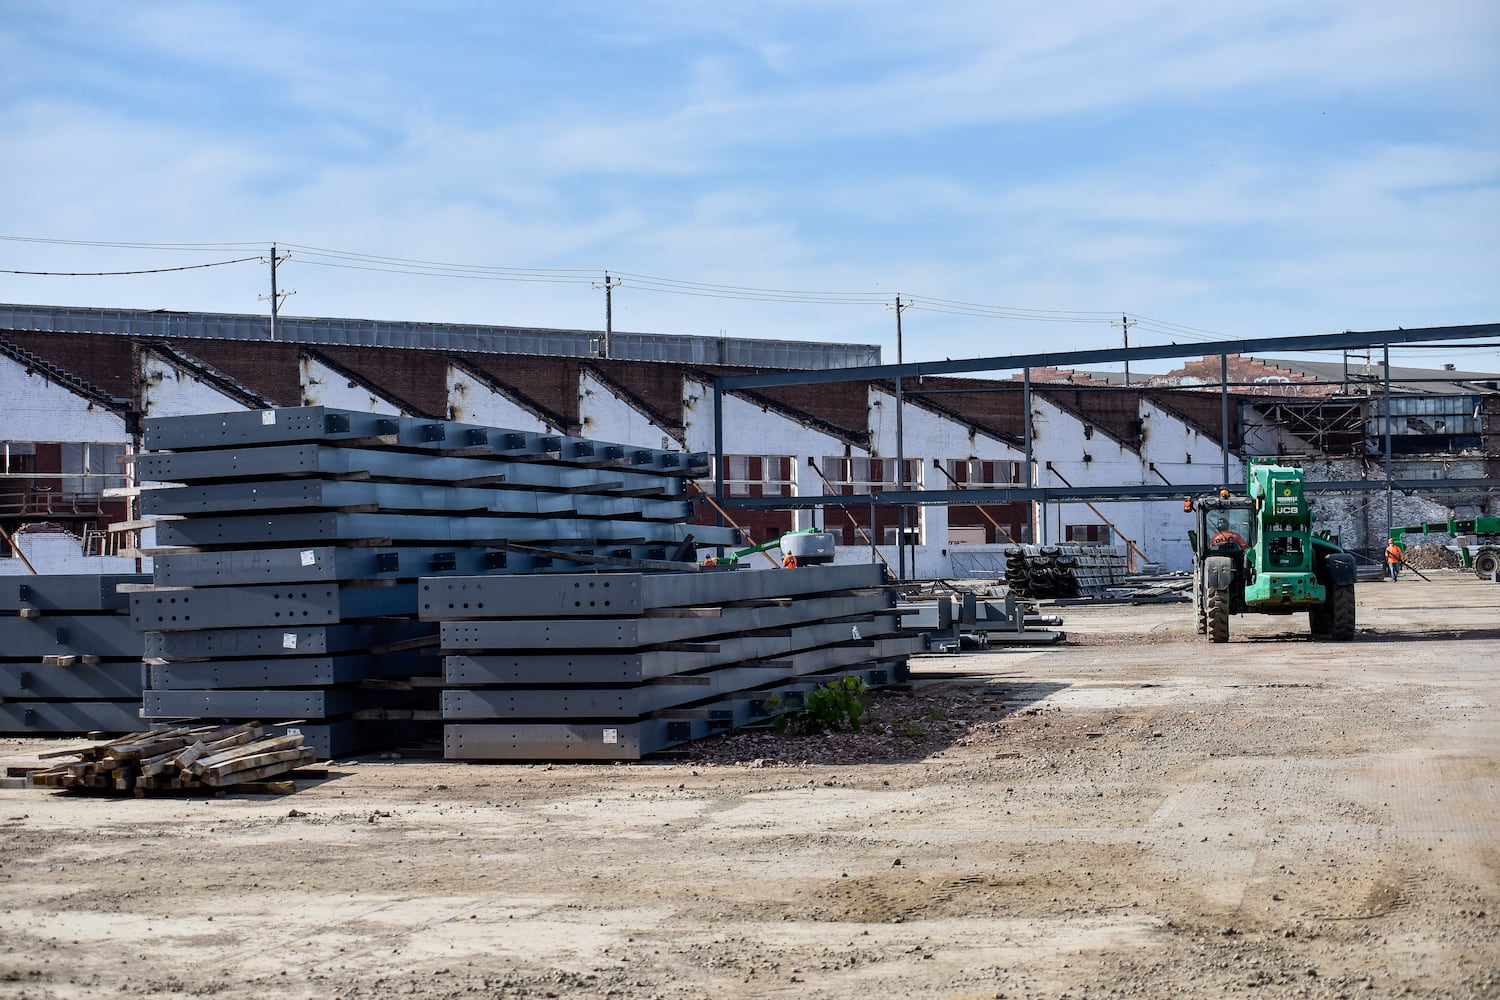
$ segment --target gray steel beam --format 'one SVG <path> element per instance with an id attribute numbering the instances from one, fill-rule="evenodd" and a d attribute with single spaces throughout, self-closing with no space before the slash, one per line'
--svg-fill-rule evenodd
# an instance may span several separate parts
<path id="1" fill-rule="evenodd" d="M 921 490 L 902 492 L 883 491 L 861 496 L 833 495 L 766 498 L 736 498 L 725 503 L 739 509 L 796 509 L 874 505 L 990 505 L 1034 501 L 1058 503 L 1090 501 L 1173 500 L 1215 492 L 1222 486 L 1236 487 L 1240 484 L 1152 484 L 1088 487 L 966 489 L 961 491 Z M 1489 492 L 1500 488 L 1500 481 L 1492 479 L 1472 479 L 1410 480 L 1402 479 L 1391 482 L 1393 491 L 1412 494 L 1428 494 L 1459 491 Z M 1304 485 L 1307 493 L 1352 494 L 1386 491 L 1386 481 L 1355 480 L 1309 482 Z"/>
<path id="2" fill-rule="evenodd" d="M 450 456 L 304 443 L 216 449 L 207 451 L 141 454 L 135 464 L 140 482 L 183 483 L 253 479 L 272 477 L 328 476 L 367 477 L 375 481 L 400 481 L 454 484 L 484 480 L 512 487 L 602 493 L 614 492 L 681 496 L 685 489 L 683 479 L 630 470 L 565 467 L 480 457 Z"/>
<path id="3" fill-rule="evenodd" d="M 334 540 L 385 539 L 391 541 L 447 543 L 504 540 L 523 542 L 630 542 L 677 544 L 691 534 L 700 546 L 737 544 L 739 534 L 732 529 L 661 522 L 483 516 L 456 517 L 371 513 L 335 513 L 328 512 L 232 517 L 208 517 L 159 522 L 156 537 L 161 545 L 217 548 L 226 546 L 328 542 Z"/>
<path id="4" fill-rule="evenodd" d="M 152 563 L 156 582 L 161 587 L 216 586 L 239 584 L 409 579 L 440 574 L 468 575 L 501 573 L 514 574 L 576 572 L 580 563 L 557 557 L 536 556 L 469 545 L 439 547 L 390 547 L 317 545 L 305 548 L 275 549 L 261 548 L 206 552 L 185 552 L 157 555 Z M 566 546 L 559 550 L 588 557 L 610 557 L 628 559 L 666 559 L 667 546 Z"/>
<path id="5" fill-rule="evenodd" d="M 147 719 L 188 718 L 254 720 L 295 718 L 328 719 L 365 709 L 410 705 L 424 694 L 430 701 L 435 692 L 424 692 L 369 690 L 348 686 L 316 689 L 242 690 L 149 690 L 144 692 L 142 714 Z"/>
<path id="6" fill-rule="evenodd" d="M 429 624 L 411 622 L 402 624 L 322 625 L 269 628 L 219 629 L 182 632 L 148 632 L 144 634 L 145 656 L 150 659 L 169 660 L 203 660 L 221 658 L 323 656 L 331 653 L 366 652 L 387 644 L 434 635 L 436 630 Z"/>
<path id="7" fill-rule="evenodd" d="M 510 686 L 496 688 L 443 691 L 441 703 L 444 721 L 512 720 L 611 719 L 629 718 L 754 690 L 794 678 L 872 661 L 871 648 L 860 645 L 808 650 L 777 659 L 772 666 L 752 663 L 721 668 L 702 675 L 664 679 L 660 682 L 626 687 L 552 687 L 526 688 Z M 920 642 L 903 638 L 901 645 L 911 652 Z"/>
<path id="8" fill-rule="evenodd" d="M 74 665 L 70 667 L 47 666 L 36 663 L 0 662 L 0 700 L 27 699 L 37 700 L 66 699 L 123 700 L 140 697 L 143 689 L 143 667 L 139 659 Z"/>
<path id="9" fill-rule="evenodd" d="M 285 721 L 264 726 L 266 732 L 279 734 L 295 732 L 304 737 L 304 747 L 313 749 L 320 759 L 349 756 L 365 752 L 433 738 L 439 735 L 439 724 L 435 722 L 419 722 L 407 720 L 375 720 L 341 719 L 342 720 L 313 722 L 306 720 Z"/>
<path id="10" fill-rule="evenodd" d="M 725 390 L 790 385 L 802 385 L 1025 369 L 1045 367 L 1074 368 L 1083 365 L 1116 363 L 1127 360 L 1171 359 L 1214 355 L 1335 350 L 1352 347 L 1419 344 L 1500 337 L 1500 324 L 1471 325 L 1213 341 L 1200 343 L 1026 354 L 814 371 L 788 371 L 718 377 L 717 381 Z"/>
<path id="11" fill-rule="evenodd" d="M 0 617 L 0 654 L 8 658 L 33 658 L 51 655 L 87 655 L 110 659 L 139 657 L 144 643 L 128 616 L 113 614 L 93 614 L 89 615 L 48 615 L 34 619 Z"/>
<path id="12" fill-rule="evenodd" d="M 81 735 L 93 732 L 118 733 L 136 732 L 144 728 L 140 715 L 141 701 L 137 698 L 132 700 L 110 701 L 6 701 L 0 704 L 0 732 L 17 734 L 44 733 L 56 735 L 71 734 Z"/>
<path id="13" fill-rule="evenodd" d="M 148 687 L 153 690 L 252 689 L 256 688 L 315 687 L 352 683 L 372 679 L 407 678 L 432 672 L 434 661 L 414 653 L 380 655 L 358 654 L 330 656 L 220 660 L 146 664 Z"/>
<path id="14" fill-rule="evenodd" d="M 882 615 L 851 621 L 805 625 L 786 630 L 784 634 L 720 637 L 708 648 L 696 650 L 653 650 L 606 653 L 561 652 L 548 654 L 512 653 L 444 656 L 444 680 L 450 687 L 479 687 L 511 684 L 560 686 L 640 683 L 647 680 L 694 672 L 746 661 L 771 659 L 809 649 L 851 640 L 854 627 L 864 639 L 873 640 L 876 651 L 897 628 L 895 616 Z"/>
<path id="15" fill-rule="evenodd" d="M 534 649 L 607 649 L 630 648 L 682 642 L 711 642 L 715 637 L 790 626 L 801 623 L 850 616 L 858 616 L 889 609 L 893 613 L 891 594 L 880 594 L 837 597 L 817 596 L 800 600 L 787 607 L 729 607 L 717 618 L 649 618 L 525 619 L 493 621 L 441 622 L 441 645 L 447 651 Z"/>
<path id="16" fill-rule="evenodd" d="M 892 665 L 876 665 L 859 670 L 848 670 L 816 679 L 810 678 L 749 696 L 738 696 L 701 706 L 679 718 L 657 718 L 600 722 L 573 722 L 448 723 L 444 725 L 444 757 L 453 760 L 567 760 L 590 761 L 636 760 L 666 748 L 771 718 L 765 699 L 772 694 L 791 696 L 812 690 L 821 683 L 842 676 L 859 676 L 872 687 L 889 683 Z"/>
<path id="17" fill-rule="evenodd" d="M 128 605 L 127 596 L 117 592 L 118 585 L 139 585 L 151 583 L 151 574 L 49 574 L 26 576 L 0 576 L 0 612 L 33 609 L 45 612 L 80 612 L 122 610 Z"/>
<path id="18" fill-rule="evenodd" d="M 728 570 L 674 574 L 613 573 L 609 574 L 556 574 L 540 579 L 475 576 L 422 579 L 419 614 L 426 620 L 454 620 L 476 618 L 559 616 L 636 616 L 657 608 L 716 605 L 878 587 L 885 582 L 880 566 L 862 565 L 813 566 L 792 570 Z"/>
<path id="19" fill-rule="evenodd" d="M 547 517 L 625 517 L 664 521 L 686 521 L 693 512 L 688 501 L 552 492 L 496 486 L 467 488 L 444 484 L 387 483 L 296 479 L 185 486 L 142 491 L 140 502 L 141 515 L 199 515 L 209 513 L 247 514 L 251 512 L 368 507 L 386 511 L 482 513 Z"/>
<path id="20" fill-rule="evenodd" d="M 138 630 L 164 632 L 266 626 L 334 624 L 347 621 L 388 616 L 412 616 L 415 612 L 417 585 L 409 583 L 373 587 L 318 583 L 314 584 L 235 586 L 155 590 L 131 594 L 131 618 Z"/>
<path id="21" fill-rule="evenodd" d="M 708 470 L 706 453 L 685 454 L 657 449 L 649 449 L 440 420 L 375 414 L 321 406 L 147 418 L 144 429 L 144 448 L 149 451 L 179 451 L 232 448 L 249 445 L 331 441 L 370 441 L 389 447 L 427 451 L 533 457 L 569 464 L 597 465 L 601 462 L 643 464 L 653 471 L 669 475 L 699 475 Z M 650 455 L 649 461 L 642 463 L 631 461 L 626 452 Z"/>

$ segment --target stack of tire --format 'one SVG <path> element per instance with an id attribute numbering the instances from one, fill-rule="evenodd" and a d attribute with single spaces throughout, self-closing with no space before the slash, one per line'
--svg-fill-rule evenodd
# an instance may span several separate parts
<path id="1" fill-rule="evenodd" d="M 1053 545 L 1026 544 L 1008 547 L 1004 553 L 1006 558 L 1005 581 L 1011 593 L 1022 599 L 1062 599 L 1103 597 L 1109 589 L 1120 585 L 1128 573 L 1127 556 L 1109 546 L 1070 543 Z"/>

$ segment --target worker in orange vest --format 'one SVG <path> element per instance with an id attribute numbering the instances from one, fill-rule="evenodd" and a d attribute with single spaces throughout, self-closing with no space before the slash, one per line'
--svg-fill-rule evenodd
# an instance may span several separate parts
<path id="1" fill-rule="evenodd" d="M 797 568 L 798 562 L 795 554 L 788 553 L 784 556 L 783 563 L 783 568 Z"/>
<path id="2" fill-rule="evenodd" d="M 1398 578 L 1400 569 L 1405 560 L 1403 551 L 1394 538 L 1389 538 L 1385 554 L 1391 581 L 1395 582 Z"/>

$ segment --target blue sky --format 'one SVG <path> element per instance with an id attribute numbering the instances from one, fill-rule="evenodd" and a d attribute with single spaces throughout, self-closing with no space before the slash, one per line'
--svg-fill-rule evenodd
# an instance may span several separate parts
<path id="1" fill-rule="evenodd" d="M 292 245 L 279 274 L 287 314 L 602 328 L 604 270 L 625 276 L 613 299 L 616 330 L 877 343 L 894 360 L 895 295 L 917 302 L 903 314 L 905 360 L 1118 345 L 1110 319 L 1131 315 L 1133 344 L 1500 321 L 1500 7 L 1489 0 L 1216 3 L 774 2 L 504 3 L 482 2 L 0 3 L 0 199 L 0 269 L 76 272 L 169 267 L 231 259 Z M 247 312 L 267 309 L 268 266 L 254 262 L 131 278 L 0 275 L 0 302 Z M 1398 360 L 1500 370 L 1500 352 L 1489 348 L 1457 356 L 1404 352 Z M 467 278 L 416 274 L 401 260 L 464 265 Z"/>

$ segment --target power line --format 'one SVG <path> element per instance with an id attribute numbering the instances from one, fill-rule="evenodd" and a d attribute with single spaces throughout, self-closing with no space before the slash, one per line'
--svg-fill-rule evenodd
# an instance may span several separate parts
<path id="1" fill-rule="evenodd" d="M 165 268 L 121 271 L 86 272 L 59 272 L 0 269 L 0 273 L 31 276 L 120 276 L 164 273 L 222 266 L 250 261 L 259 261 L 261 257 L 248 257 L 232 260 Z"/>

